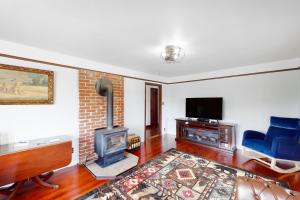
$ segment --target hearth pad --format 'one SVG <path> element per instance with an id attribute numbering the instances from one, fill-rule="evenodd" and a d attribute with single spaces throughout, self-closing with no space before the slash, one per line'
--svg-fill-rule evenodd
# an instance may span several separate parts
<path id="1" fill-rule="evenodd" d="M 118 175 L 136 166 L 138 162 L 139 158 L 139 157 L 127 152 L 125 152 L 125 156 L 126 158 L 113 164 L 103 168 L 94 162 L 86 165 L 85 166 L 96 178 L 101 179 L 101 178 L 105 179 L 110 178 L 114 178 Z"/>

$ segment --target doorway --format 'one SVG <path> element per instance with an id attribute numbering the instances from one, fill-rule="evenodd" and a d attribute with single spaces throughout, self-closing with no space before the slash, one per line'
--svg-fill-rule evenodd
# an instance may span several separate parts
<path id="1" fill-rule="evenodd" d="M 145 83 L 145 139 L 150 139 L 158 137 L 161 135 L 161 124 L 162 94 L 162 89 L 161 85 L 152 83 Z"/>

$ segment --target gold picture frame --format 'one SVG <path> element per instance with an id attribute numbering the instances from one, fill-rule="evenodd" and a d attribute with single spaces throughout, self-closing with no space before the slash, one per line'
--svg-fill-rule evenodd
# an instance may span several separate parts
<path id="1" fill-rule="evenodd" d="M 31 68 L 17 66 L 0 64 L 0 105 L 6 105 L 29 104 L 53 104 L 54 84 L 54 72 L 52 71 L 43 70 Z"/>

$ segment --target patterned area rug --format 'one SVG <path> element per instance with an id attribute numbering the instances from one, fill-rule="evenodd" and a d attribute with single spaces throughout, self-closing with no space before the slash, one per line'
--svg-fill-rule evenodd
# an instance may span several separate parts
<path id="1" fill-rule="evenodd" d="M 245 176 L 253 178 L 262 179 L 272 182 L 276 182 L 272 180 L 264 178 L 246 171 L 226 166 L 197 156 L 171 149 L 152 160 L 123 174 L 111 182 L 87 194 L 79 199 L 99 199 L 104 200 L 111 199 L 115 200 L 128 199 L 177 199 L 181 200 L 185 199 L 192 200 L 198 199 L 219 200 L 235 200 L 235 185 L 237 176 Z"/>

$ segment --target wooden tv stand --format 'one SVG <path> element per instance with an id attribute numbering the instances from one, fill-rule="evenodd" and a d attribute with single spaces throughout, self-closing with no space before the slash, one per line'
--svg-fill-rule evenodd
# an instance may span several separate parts
<path id="1" fill-rule="evenodd" d="M 194 120 L 187 119 L 186 117 L 182 119 L 176 119 L 176 140 L 186 140 L 216 148 L 232 152 L 236 151 L 236 144 L 235 125 L 226 123 L 212 123 Z"/>

